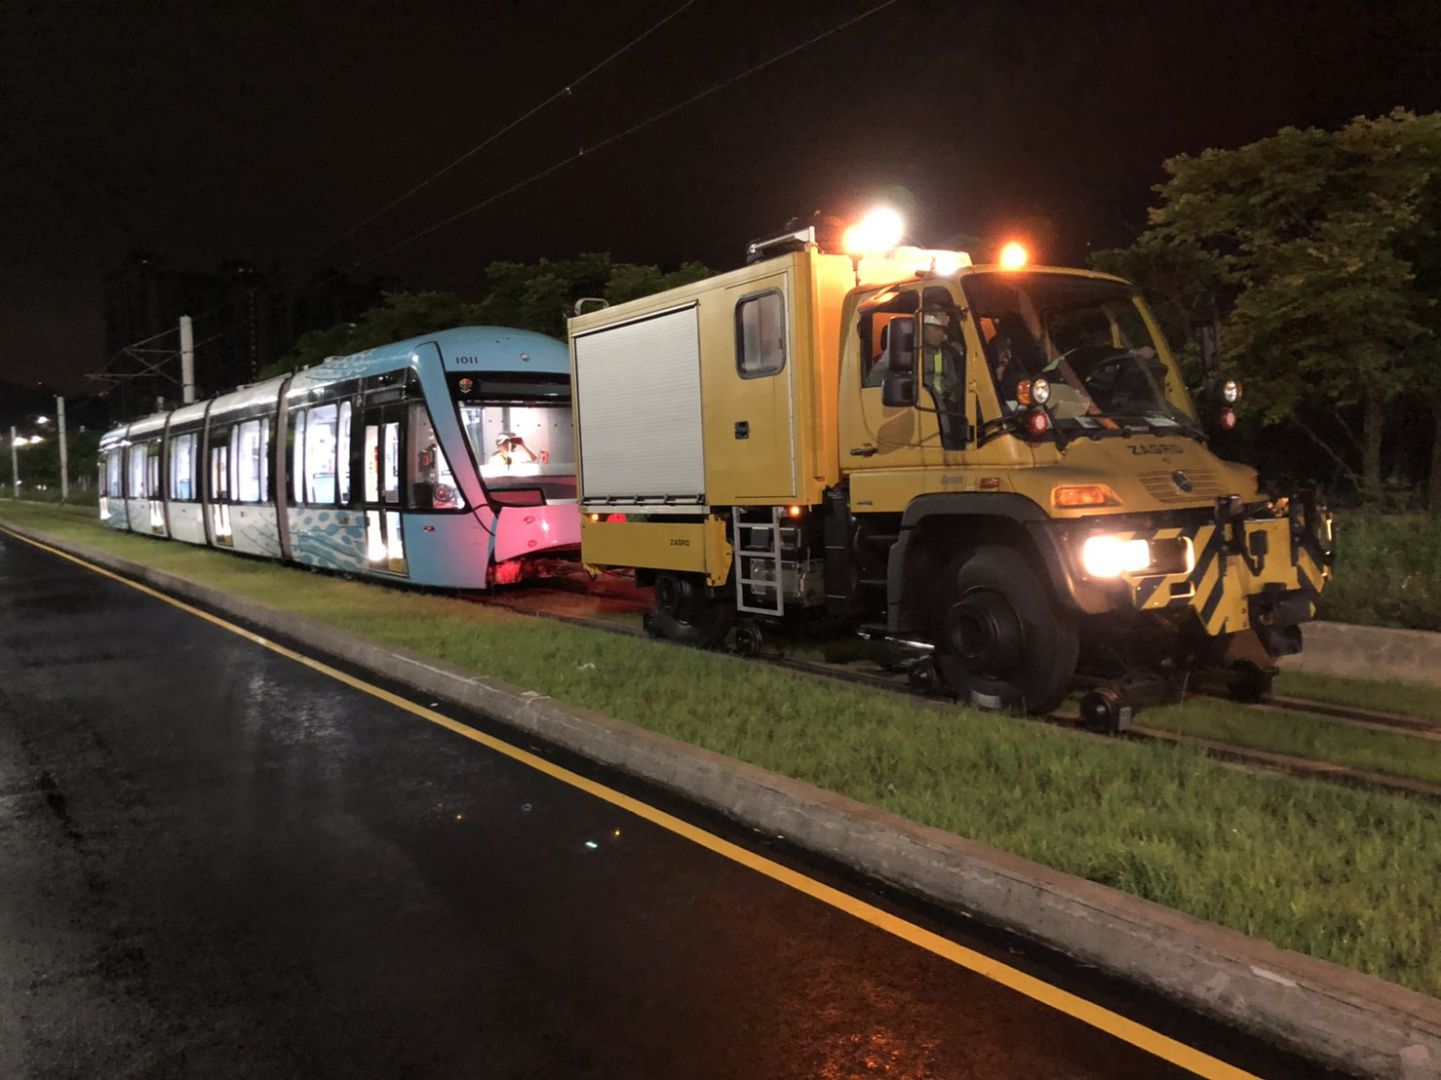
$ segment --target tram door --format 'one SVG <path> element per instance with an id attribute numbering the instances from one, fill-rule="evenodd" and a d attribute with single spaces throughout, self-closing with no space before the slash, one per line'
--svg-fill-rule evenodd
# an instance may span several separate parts
<path id="1" fill-rule="evenodd" d="M 234 547 L 230 515 L 230 491 L 229 428 L 211 432 L 209 489 L 210 533 L 213 543 L 217 546 Z"/>
<path id="2" fill-rule="evenodd" d="M 366 519 L 368 562 L 373 569 L 399 574 L 407 574 L 402 521 L 404 478 L 404 404 L 397 402 L 380 405 L 368 404 L 363 413 L 362 467 L 363 479 L 362 495 Z"/>

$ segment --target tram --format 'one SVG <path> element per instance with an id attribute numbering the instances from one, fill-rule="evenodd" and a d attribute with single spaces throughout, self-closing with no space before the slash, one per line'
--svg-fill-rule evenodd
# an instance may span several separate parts
<path id="1" fill-rule="evenodd" d="M 567 346 L 545 335 L 504 327 L 480 326 L 453 329 L 382 346 L 142 419 L 105 433 L 100 444 L 100 519 L 111 528 L 318 568 L 431 587 L 482 589 L 519 580 L 544 557 L 575 557 L 580 543 Z"/>

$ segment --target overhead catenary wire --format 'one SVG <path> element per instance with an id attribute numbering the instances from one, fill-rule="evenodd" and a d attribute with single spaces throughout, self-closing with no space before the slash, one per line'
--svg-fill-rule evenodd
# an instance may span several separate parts
<path id="1" fill-rule="evenodd" d="M 558 100 L 572 94 L 574 90 L 693 6 L 698 0 L 685 0 L 679 6 L 549 96 L 401 194 L 371 214 L 307 255 L 304 261 L 309 262 L 354 235 L 533 117 Z M 173 327 L 117 349 L 111 356 L 112 361 L 135 347 L 177 332 L 178 328 Z M 197 322 L 235 303 L 239 297 L 230 297 L 192 318 Z M 216 340 L 250 320 L 244 319 L 194 345 L 197 349 Z M 302 295 L 319 286 L 317 281 L 295 295 Z"/>
<path id="2" fill-rule="evenodd" d="M 900 0 L 882 0 L 882 2 L 764 61 L 716 83 L 677 103 L 552 164 L 524 179 L 366 258 L 349 264 L 350 269 L 359 268 L 393 253 L 557 172 L 562 168 L 665 119 L 702 100 L 748 77 L 774 65 L 833 35 L 841 32 L 893 5 Z"/>
<path id="3" fill-rule="evenodd" d="M 400 205 L 535 116 L 557 101 L 572 94 L 578 87 L 693 6 L 696 0 L 686 0 L 682 4 L 577 77 L 571 80 L 549 96 L 401 194 L 305 257 L 308 262 L 341 243 Z"/>
<path id="4" fill-rule="evenodd" d="M 387 256 L 548 177 L 566 166 L 639 132 L 727 88 L 867 19 L 896 4 L 900 0 L 882 0 L 877 4 L 746 69 L 719 81 L 678 102 L 556 162 L 520 181 L 376 253 L 346 265 L 348 270 L 358 269 Z M 570 89 L 592 75 L 668 21 L 674 19 L 696 0 L 689 1 L 568 85 Z M 194 349 L 198 350 L 250 321 L 247 317 L 196 343 Z M 233 297 L 196 317 L 197 321 L 235 302 Z M 523 117 L 488 139 L 487 143 L 523 121 Z M 566 90 L 562 90 L 526 115 L 532 115 Z M 295 295 L 303 295 L 321 283 L 315 282 Z M 447 171 L 473 152 L 469 152 L 441 171 Z M 384 214 L 386 207 L 374 216 Z"/>

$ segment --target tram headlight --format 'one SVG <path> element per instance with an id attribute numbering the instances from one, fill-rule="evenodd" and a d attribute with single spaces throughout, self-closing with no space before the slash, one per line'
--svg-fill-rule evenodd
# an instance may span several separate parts
<path id="1" fill-rule="evenodd" d="M 1082 545 L 1081 559 L 1083 567 L 1088 576 L 1098 579 L 1114 579 L 1126 573 L 1136 573 L 1149 567 L 1152 561 L 1149 541 L 1142 539 L 1127 539 L 1107 534 L 1089 536 Z"/>

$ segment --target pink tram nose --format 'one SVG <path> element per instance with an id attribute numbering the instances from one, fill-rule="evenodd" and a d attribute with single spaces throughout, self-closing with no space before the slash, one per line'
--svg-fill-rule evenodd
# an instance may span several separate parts
<path id="1" fill-rule="evenodd" d="M 577 549 L 580 544 L 580 512 L 575 502 L 534 506 L 504 507 L 500 508 L 495 540 L 494 558 L 497 562 L 566 549 Z"/>

